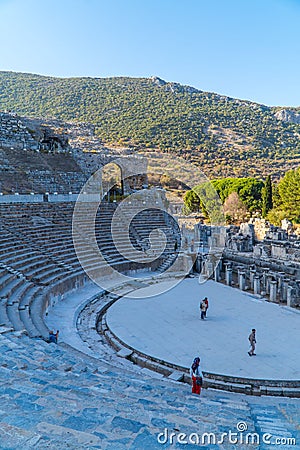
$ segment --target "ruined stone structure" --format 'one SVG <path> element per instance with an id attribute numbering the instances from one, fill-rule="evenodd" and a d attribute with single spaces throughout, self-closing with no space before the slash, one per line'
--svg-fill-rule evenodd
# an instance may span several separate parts
<path id="1" fill-rule="evenodd" d="M 226 227 L 226 237 L 221 261 L 214 268 L 214 279 L 239 288 L 267 298 L 271 302 L 287 304 L 289 306 L 300 307 L 300 240 L 298 235 L 292 234 L 289 227 L 290 233 L 283 229 L 272 225 L 263 220 L 256 220 L 252 222 L 239 225 Z M 212 236 L 215 227 L 200 224 L 196 226 L 195 234 L 199 251 L 196 268 L 199 271 L 213 261 L 211 256 L 207 256 L 208 249 L 213 245 Z M 218 244 L 222 246 L 222 238 Z"/>
<path id="2" fill-rule="evenodd" d="M 13 113 L 0 113 L 0 192 L 7 194 L 12 194 L 16 192 L 22 194 L 28 194 L 32 192 L 39 194 L 52 193 L 66 194 L 70 192 L 79 193 L 89 178 L 102 167 L 120 157 L 120 152 L 105 148 L 95 133 L 95 128 L 92 124 L 71 123 L 55 120 L 36 119 L 20 117 Z M 127 194 L 133 191 L 147 186 L 146 170 L 131 176 L 130 161 L 131 155 L 124 159 L 118 164 L 122 180 L 121 194 Z"/>
<path id="3" fill-rule="evenodd" d="M 20 149 L 27 149 L 25 148 L 36 150 L 38 149 L 38 145 L 37 141 L 33 138 L 25 124 L 23 123 L 17 115 L 8 113 L 0 113 L 0 148 L 10 148 L 12 147 Z"/>

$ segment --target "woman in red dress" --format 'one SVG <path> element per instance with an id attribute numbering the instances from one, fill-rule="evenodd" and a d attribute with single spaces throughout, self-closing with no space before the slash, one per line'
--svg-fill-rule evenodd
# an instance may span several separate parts
<path id="1" fill-rule="evenodd" d="M 190 370 L 190 372 L 192 380 L 192 393 L 194 393 L 200 395 L 202 384 L 203 377 L 202 373 L 200 369 L 200 358 L 196 357 L 194 360 Z"/>

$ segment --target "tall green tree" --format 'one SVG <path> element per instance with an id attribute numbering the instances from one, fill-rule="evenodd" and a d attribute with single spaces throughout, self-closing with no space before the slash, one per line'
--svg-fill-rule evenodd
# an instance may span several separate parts
<path id="1" fill-rule="evenodd" d="M 184 196 L 184 201 L 185 209 L 187 213 L 194 212 L 199 212 L 200 208 L 200 199 L 198 195 L 192 190 L 189 191 L 188 190 Z"/>
<path id="2" fill-rule="evenodd" d="M 273 191 L 273 200 L 274 206 L 272 210 L 270 210 L 267 216 L 268 220 L 275 225 L 280 225 L 282 219 L 286 218 L 294 222 L 299 223 L 300 221 L 300 168 L 288 171 L 278 184 L 278 186 L 275 185 Z"/>
<path id="3" fill-rule="evenodd" d="M 265 218 L 270 210 L 273 208 L 273 199 L 272 184 L 271 177 L 269 174 L 262 190 L 262 214 L 263 218 Z"/>
<path id="4" fill-rule="evenodd" d="M 280 196 L 282 200 L 282 204 L 283 208 L 287 213 L 286 217 L 289 219 L 299 221 L 300 219 L 300 167 L 297 169 L 288 171 L 279 183 L 278 187 Z"/>

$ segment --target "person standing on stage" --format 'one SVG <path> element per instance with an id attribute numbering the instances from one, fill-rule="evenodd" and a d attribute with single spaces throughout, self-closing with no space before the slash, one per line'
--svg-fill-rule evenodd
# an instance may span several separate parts
<path id="1" fill-rule="evenodd" d="M 252 329 L 252 331 L 248 338 L 250 343 L 251 348 L 249 352 L 248 351 L 249 356 L 256 356 L 255 350 L 256 342 L 256 330 L 254 329 Z"/>

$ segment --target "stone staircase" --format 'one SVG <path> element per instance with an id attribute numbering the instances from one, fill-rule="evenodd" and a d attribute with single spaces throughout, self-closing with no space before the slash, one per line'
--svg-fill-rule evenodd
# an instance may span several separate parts
<path id="1" fill-rule="evenodd" d="M 117 366 L 91 358 L 65 345 L 48 344 L 41 339 L 31 339 L 21 333 L 4 332 L 0 334 L 1 361 L 0 366 L 0 388 L 1 402 L 0 415 L 1 449 L 93 449 L 120 449 L 199 448 L 198 444 L 182 445 L 175 440 L 179 433 L 192 434 L 214 433 L 219 441 L 222 432 L 236 432 L 236 426 L 240 421 L 246 424 L 248 433 L 270 433 L 274 436 L 290 437 L 299 442 L 299 400 L 255 398 L 216 392 L 212 390 L 203 390 L 200 397 L 190 394 L 190 387 L 180 383 L 150 377 L 146 371 L 119 370 Z M 234 448 L 233 444 L 225 441 L 221 444 L 205 444 L 203 448 L 228 449 Z M 158 442 L 156 437 L 166 429 L 168 434 L 168 441 L 163 445 Z M 238 449 L 254 449 L 258 446 L 239 444 Z M 170 441 L 170 432 L 176 434 Z M 268 448 L 261 445 L 261 449 Z"/>

